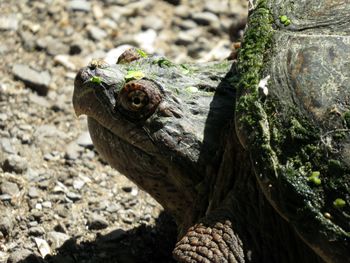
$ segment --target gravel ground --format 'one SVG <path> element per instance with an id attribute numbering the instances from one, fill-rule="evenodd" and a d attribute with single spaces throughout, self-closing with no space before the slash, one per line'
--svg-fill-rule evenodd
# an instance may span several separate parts
<path id="1" fill-rule="evenodd" d="M 0 262 L 172 262 L 171 250 L 176 240 L 176 227 L 170 216 L 147 194 L 101 160 L 94 149 L 86 128 L 86 119 L 75 117 L 71 103 L 74 76 L 77 70 L 88 63 L 91 59 L 105 57 L 111 64 L 128 45 L 138 46 L 150 53 L 162 54 L 176 62 L 199 62 L 224 59 L 229 55 L 232 41 L 239 40 L 246 21 L 247 6 L 245 0 L 210 1 L 188 0 L 140 0 L 67 1 L 61 0 L 0 0 L 0 53 L 1 57 L 0 72 Z"/>

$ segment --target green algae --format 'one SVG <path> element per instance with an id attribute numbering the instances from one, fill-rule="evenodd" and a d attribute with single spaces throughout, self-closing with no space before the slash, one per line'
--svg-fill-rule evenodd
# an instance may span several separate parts
<path id="1" fill-rule="evenodd" d="M 139 48 L 136 48 L 136 52 L 143 58 L 147 58 L 148 56 L 148 54 L 143 50 Z"/>
<path id="2" fill-rule="evenodd" d="M 314 184 L 315 185 L 321 185 L 321 179 L 319 178 L 320 174 L 320 172 L 319 171 L 315 171 L 313 172 L 312 172 L 311 176 L 308 177 L 308 181 Z"/>
<path id="3" fill-rule="evenodd" d="M 333 201 L 333 206 L 336 208 L 343 208 L 346 204 L 345 200 L 341 199 L 342 198 L 338 198 Z"/>
<path id="4" fill-rule="evenodd" d="M 183 74 L 187 75 L 191 72 L 190 67 L 189 67 L 185 64 L 181 64 L 179 65 L 181 70 Z"/>
<path id="5" fill-rule="evenodd" d="M 350 111 L 348 111 L 344 113 L 343 116 L 345 123 L 347 128 L 350 128 Z"/>
<path id="6" fill-rule="evenodd" d="M 282 14 L 279 18 L 280 22 L 285 26 L 287 26 L 291 24 L 291 20 L 287 17 L 289 16 L 283 15 Z"/>
<path id="7" fill-rule="evenodd" d="M 244 41 L 238 55 L 238 60 L 237 69 L 239 76 L 239 82 L 237 85 L 241 93 L 246 93 L 246 95 L 241 96 L 237 104 L 237 111 L 241 111 L 248 114 L 254 112 L 247 108 L 256 108 L 255 102 L 258 98 L 258 84 L 261 77 L 261 73 L 264 63 L 264 56 L 268 44 L 272 35 L 272 29 L 271 25 L 272 21 L 272 17 L 267 8 L 265 7 L 266 1 L 260 1 L 254 13 L 249 18 L 249 27 L 245 34 Z M 241 121 L 248 121 L 250 124 L 256 122 L 255 116 L 248 116 Z"/>
<path id="8" fill-rule="evenodd" d="M 176 65 L 168 59 L 164 57 L 160 57 L 162 58 L 155 59 L 152 63 L 153 64 L 155 64 L 163 68 L 167 67 L 171 67 Z"/>
<path id="9" fill-rule="evenodd" d="M 191 86 L 187 87 L 185 89 L 186 92 L 191 93 L 195 93 L 199 91 L 197 87 Z"/>
<path id="10" fill-rule="evenodd" d="M 90 78 L 90 82 L 94 83 L 99 84 L 102 82 L 102 78 L 98 76 L 94 76 Z"/>
<path id="11" fill-rule="evenodd" d="M 249 26 L 245 33 L 244 40 L 238 54 L 238 62 L 237 66 L 238 78 L 238 83 L 231 83 L 238 87 L 238 91 L 241 95 L 238 99 L 236 106 L 236 115 L 238 118 L 238 124 L 240 132 L 253 141 L 248 142 L 247 145 L 255 145 L 261 147 L 265 147 L 265 151 L 262 153 L 265 157 L 266 162 L 265 166 L 274 169 L 273 164 L 266 165 L 271 156 L 272 152 L 269 146 L 269 138 L 266 138 L 263 125 L 266 120 L 266 116 L 259 103 L 258 85 L 261 78 L 261 74 L 264 64 L 264 57 L 273 33 L 272 25 L 273 19 L 269 11 L 266 6 L 266 0 L 259 1 L 254 11 L 249 17 Z"/>
<path id="12" fill-rule="evenodd" d="M 128 70 L 127 73 L 124 78 L 125 78 L 126 81 L 134 80 L 138 80 L 144 78 L 145 76 L 145 75 L 142 71 L 134 70 Z"/>

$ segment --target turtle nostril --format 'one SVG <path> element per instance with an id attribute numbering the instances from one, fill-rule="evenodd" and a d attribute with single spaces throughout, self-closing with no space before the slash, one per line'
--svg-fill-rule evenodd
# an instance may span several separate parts
<path id="1" fill-rule="evenodd" d="M 91 80 L 91 79 L 94 75 L 94 71 L 92 71 L 89 67 L 85 67 L 81 69 L 80 69 L 77 74 L 74 81 L 74 85 L 75 87 L 79 87 L 83 86 L 86 82 Z"/>

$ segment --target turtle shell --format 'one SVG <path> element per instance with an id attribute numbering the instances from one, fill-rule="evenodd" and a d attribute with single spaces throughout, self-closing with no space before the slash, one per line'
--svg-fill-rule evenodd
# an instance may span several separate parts
<path id="1" fill-rule="evenodd" d="M 324 259 L 331 262 L 348 262 L 350 250 L 350 35 L 350 2 L 338 0 L 281 1 L 257 1 L 251 11 L 242 47 L 239 54 L 238 63 L 239 80 L 238 85 L 239 95 L 236 107 L 236 127 L 238 136 L 243 146 L 249 151 L 257 179 L 265 195 L 272 205 L 296 230 L 301 237 Z"/>

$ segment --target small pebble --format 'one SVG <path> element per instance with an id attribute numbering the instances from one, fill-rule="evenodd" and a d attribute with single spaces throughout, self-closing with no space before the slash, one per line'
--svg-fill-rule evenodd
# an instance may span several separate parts
<path id="1" fill-rule="evenodd" d="M 9 257 L 8 253 L 1 251 L 0 252 L 0 262 L 7 262 L 7 258 Z"/>
<path id="2" fill-rule="evenodd" d="M 25 249 L 19 249 L 17 250 L 16 250 L 12 253 L 10 255 L 7 261 L 7 263 L 17 263 L 26 262 L 25 260 L 29 258 L 33 253 L 31 250 Z"/>
<path id="3" fill-rule="evenodd" d="M 157 33 L 156 31 L 152 29 L 148 29 L 148 30 L 138 33 L 134 36 L 134 38 L 137 43 L 139 47 L 148 53 L 150 53 L 150 54 L 155 52 L 155 48 L 154 46 L 157 35 Z"/>
<path id="4" fill-rule="evenodd" d="M 332 219 L 332 215 L 330 213 L 326 212 L 324 213 L 324 217 L 328 219 Z"/>
<path id="5" fill-rule="evenodd" d="M 68 188 L 62 183 L 60 182 L 56 182 L 56 184 L 52 191 L 52 192 L 56 194 L 60 193 L 64 193 L 68 192 Z"/>
<path id="6" fill-rule="evenodd" d="M 88 131 L 81 133 L 79 137 L 77 138 L 76 143 L 80 146 L 87 148 L 91 148 L 93 145 L 90 135 Z"/>
<path id="7" fill-rule="evenodd" d="M 83 180 L 77 179 L 73 181 L 73 188 L 77 190 L 78 190 L 82 189 L 85 184 L 85 182 Z"/>
<path id="8" fill-rule="evenodd" d="M 192 14 L 192 18 L 197 24 L 202 25 L 208 25 L 216 23 L 219 23 L 219 18 L 214 14 L 210 12 L 199 12 L 201 13 L 196 13 Z"/>
<path id="9" fill-rule="evenodd" d="M 91 7 L 91 3 L 85 0 L 72 0 L 68 2 L 68 9 L 72 10 L 73 11 L 77 11 L 90 12 Z"/>
<path id="10" fill-rule="evenodd" d="M 28 164 L 26 159 L 18 155 L 14 155 L 9 155 L 5 160 L 2 167 L 4 171 L 9 172 L 14 172 L 20 174 L 26 171 L 28 167 Z"/>
<path id="11" fill-rule="evenodd" d="M 28 196 L 31 198 L 35 198 L 39 197 L 39 190 L 35 187 L 30 187 L 28 190 Z"/>
<path id="12" fill-rule="evenodd" d="M 0 197 L 0 201 L 11 201 L 12 197 L 10 195 L 6 194 L 1 194 Z"/>
<path id="13" fill-rule="evenodd" d="M 31 93 L 29 96 L 29 101 L 32 103 L 44 108 L 49 108 L 50 106 L 50 104 L 46 97 L 40 96 L 34 93 Z"/>
<path id="14" fill-rule="evenodd" d="M 7 138 L 1 138 L 0 141 L 0 147 L 3 152 L 10 154 L 15 154 L 17 153 L 12 144 L 11 140 Z"/>
<path id="15" fill-rule="evenodd" d="M 122 207 L 118 204 L 109 204 L 106 209 L 106 211 L 110 213 L 114 213 L 122 209 Z"/>
<path id="16" fill-rule="evenodd" d="M 58 39 L 56 39 L 49 35 L 43 38 L 40 38 L 36 40 L 36 47 L 37 45 L 38 49 L 42 49 L 46 50 L 47 54 L 51 56 L 54 56 L 62 54 L 68 54 L 70 50 L 70 47 L 62 42 Z"/>
<path id="17" fill-rule="evenodd" d="M 229 1 L 206 1 L 205 3 L 204 10 L 213 13 L 218 14 L 222 14 L 227 13 L 231 11 L 229 5 Z"/>
<path id="18" fill-rule="evenodd" d="M 133 187 L 131 192 L 129 193 L 133 196 L 137 196 L 139 191 L 138 192 L 138 188 L 134 187 Z"/>
<path id="19" fill-rule="evenodd" d="M 76 141 L 74 141 L 70 143 L 66 146 L 65 154 L 65 158 L 68 160 L 74 160 L 78 159 L 83 148 L 82 147 L 78 145 Z"/>
<path id="20" fill-rule="evenodd" d="M 193 29 L 197 27 L 197 25 L 194 21 L 186 19 L 187 20 L 181 20 L 179 24 L 178 25 L 180 28 L 184 30 Z"/>
<path id="21" fill-rule="evenodd" d="M 12 15 L 4 16 L 0 16 L 0 30 L 5 30 L 16 31 L 18 29 L 18 25 L 19 23 L 18 19 L 15 14 L 10 14 Z"/>
<path id="22" fill-rule="evenodd" d="M 60 205 L 56 207 L 56 212 L 59 216 L 63 218 L 67 218 L 69 216 L 70 212 L 68 208 L 67 209 L 64 205 Z"/>
<path id="23" fill-rule="evenodd" d="M 38 222 L 36 221 L 30 221 L 28 224 L 29 227 L 37 227 L 38 226 Z"/>
<path id="24" fill-rule="evenodd" d="M 145 17 L 144 21 L 143 19 L 142 27 L 144 30 L 151 29 L 158 31 L 162 29 L 163 27 L 163 21 L 158 17 L 154 15 L 150 15 L 146 17 Z"/>
<path id="25" fill-rule="evenodd" d="M 15 64 L 12 69 L 12 74 L 13 72 L 14 77 L 22 81 L 27 85 L 35 90 L 39 93 L 43 95 L 46 95 L 48 91 L 50 82 L 51 82 L 51 76 L 48 71 L 45 70 L 40 72 L 35 70 L 31 68 L 27 65 L 19 64 Z"/>
<path id="26" fill-rule="evenodd" d="M 2 195 L 6 195 L 6 194 L 12 197 L 17 196 L 19 194 L 20 190 L 17 184 L 15 183 L 10 182 L 6 181 L 3 181 L 0 186 L 0 192 Z"/>
<path id="27" fill-rule="evenodd" d="M 43 227 L 39 226 L 35 226 L 30 228 L 29 227 L 28 233 L 29 231 L 29 235 L 34 236 L 41 236 L 45 234 L 45 229 Z"/>
<path id="28" fill-rule="evenodd" d="M 97 41 L 101 41 L 105 38 L 107 37 L 107 32 L 100 28 L 95 26 L 89 26 L 88 29 L 88 33 L 91 39 Z"/>
<path id="29" fill-rule="evenodd" d="M 179 45 L 183 45 L 185 46 L 190 44 L 194 42 L 196 38 L 190 32 L 188 33 L 185 31 L 181 31 L 178 35 L 176 40 L 175 43 L 175 44 Z"/>
<path id="30" fill-rule="evenodd" d="M 4 237 L 6 237 L 10 235 L 12 230 L 14 226 L 13 218 L 7 215 L 0 215 L 0 231 Z"/>
<path id="31" fill-rule="evenodd" d="M 37 246 L 41 256 L 43 257 L 41 258 L 45 258 L 46 256 L 51 254 L 51 250 L 49 245 L 48 244 L 46 240 L 39 238 L 34 238 L 34 240 Z"/>
<path id="32" fill-rule="evenodd" d="M 55 250 L 63 245 L 66 241 L 70 239 L 70 238 L 71 237 L 66 234 L 59 232 L 53 231 L 51 231 L 47 233 L 47 239 L 50 245 L 51 244 L 51 249 Z"/>
<path id="33" fill-rule="evenodd" d="M 54 58 L 55 63 L 61 65 L 67 69 L 75 71 L 76 69 L 76 67 L 74 63 L 70 60 L 70 56 L 68 55 L 60 54 L 62 55 L 56 55 Z"/>
<path id="34" fill-rule="evenodd" d="M 66 195 L 68 198 L 74 202 L 75 201 L 77 201 L 81 199 L 81 195 L 73 192 L 68 192 Z"/>
<path id="35" fill-rule="evenodd" d="M 108 222 L 104 217 L 94 213 L 95 214 L 90 215 L 90 217 L 88 219 L 87 225 L 90 230 L 98 230 L 103 229 L 107 227 L 108 227 L 109 223 Z"/>
<path id="36" fill-rule="evenodd" d="M 45 208 L 52 208 L 52 203 L 49 201 L 45 201 L 42 203 L 42 207 Z"/>

